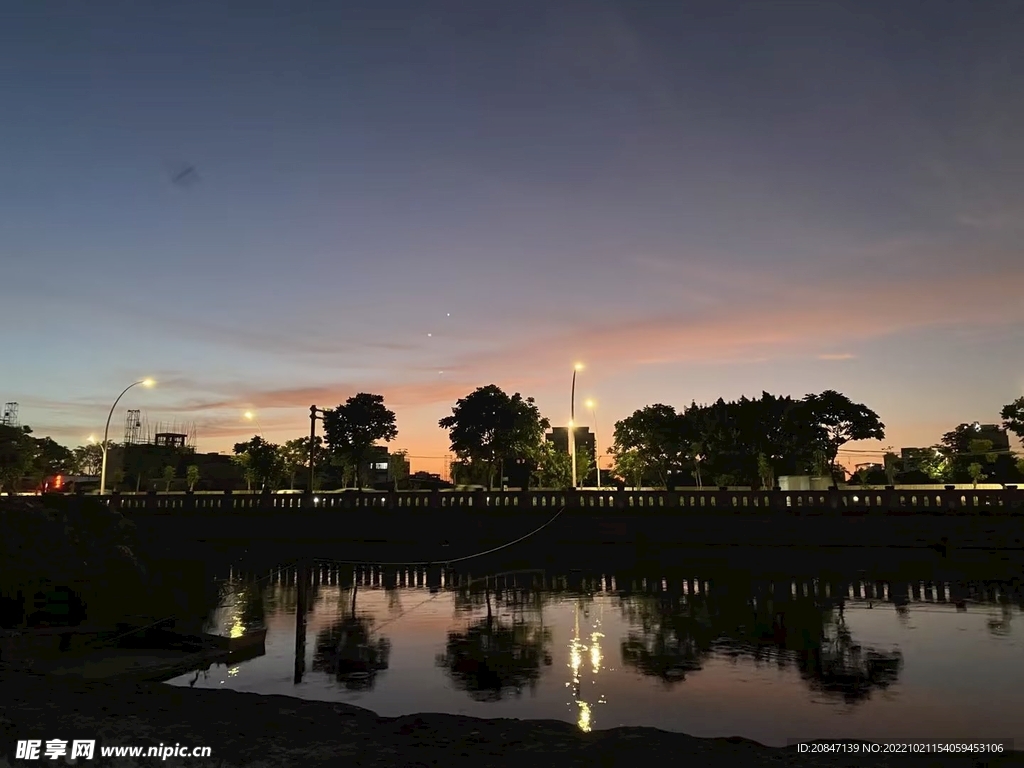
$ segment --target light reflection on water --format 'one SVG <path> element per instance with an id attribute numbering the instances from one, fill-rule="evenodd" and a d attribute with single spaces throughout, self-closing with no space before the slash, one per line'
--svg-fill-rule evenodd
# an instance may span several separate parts
<path id="1" fill-rule="evenodd" d="M 1018 586 L 820 581 L 730 582 L 699 578 L 609 575 L 559 577 L 530 573 L 485 579 L 465 574 L 324 568 L 314 569 L 301 656 L 301 683 L 294 683 L 297 593 L 294 571 L 260 582 L 258 575 L 231 574 L 221 606 L 211 617 L 212 629 L 232 636 L 258 624 L 268 627 L 266 655 L 170 682 L 354 703 L 386 716 L 425 712 L 567 720 L 585 731 L 628 725 L 645 725 L 703 736 L 742 736 L 775 746 L 796 738 L 922 739 L 926 738 L 1013 739 L 1024 746 L 1024 727 L 1012 713 L 1024 711 L 1024 675 L 1020 638 L 1022 596 Z"/>

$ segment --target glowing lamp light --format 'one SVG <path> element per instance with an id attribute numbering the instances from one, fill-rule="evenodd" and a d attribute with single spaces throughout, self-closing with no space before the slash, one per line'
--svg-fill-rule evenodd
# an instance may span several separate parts
<path id="1" fill-rule="evenodd" d="M 150 378 L 147 378 L 142 381 L 142 385 L 145 387 L 150 388 L 154 387 L 156 383 L 154 379 Z"/>
<path id="2" fill-rule="evenodd" d="M 576 363 L 573 368 L 577 371 L 579 371 L 583 370 L 584 366 L 582 363 Z"/>

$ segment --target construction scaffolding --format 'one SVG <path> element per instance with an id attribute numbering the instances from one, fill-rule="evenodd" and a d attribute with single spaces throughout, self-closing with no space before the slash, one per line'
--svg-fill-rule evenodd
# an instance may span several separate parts
<path id="1" fill-rule="evenodd" d="M 143 426 L 140 410 L 128 410 L 126 416 L 125 423 L 123 444 L 126 446 L 140 444 L 143 431 Z"/>
<path id="2" fill-rule="evenodd" d="M 153 445 L 169 446 L 194 451 L 196 447 L 196 426 L 193 422 L 180 423 L 176 421 L 170 422 L 158 422 L 153 429 L 151 441 Z"/>
<path id="3" fill-rule="evenodd" d="M 194 422 L 158 422 L 152 425 L 140 410 L 128 410 L 126 414 L 124 436 L 124 445 L 156 445 L 184 449 L 195 450 L 197 429 Z"/>
<path id="4" fill-rule="evenodd" d="M 19 404 L 16 402 L 8 402 L 4 404 L 2 415 L 0 422 L 3 426 L 14 427 L 20 427 L 19 414 Z"/>

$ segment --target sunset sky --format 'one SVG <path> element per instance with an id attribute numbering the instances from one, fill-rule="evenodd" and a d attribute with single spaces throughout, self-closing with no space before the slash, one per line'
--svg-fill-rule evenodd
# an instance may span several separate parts
<path id="1" fill-rule="evenodd" d="M 573 362 L 586 364 L 577 381 L 578 422 L 591 424 L 583 399 L 597 399 L 599 439 L 607 446 L 614 421 L 645 405 L 837 389 L 875 409 L 889 428 L 887 440 L 855 448 L 932 444 L 961 421 L 997 422 L 999 407 L 1024 393 L 1024 90 L 1024 12 L 1017 2 L 678 3 L 596 0 L 501 3 L 383 0 L 341 3 L 217 2 L 56 4 L 8 0 L 0 28 L 0 319 L 4 326 L 0 401 L 19 401 L 22 422 L 69 445 L 101 432 L 108 408 L 125 384 L 152 375 L 160 386 L 131 391 L 115 414 L 111 438 L 120 439 L 125 408 L 142 408 L 150 422 L 195 422 L 200 451 L 223 451 L 254 432 L 241 413 L 255 410 L 266 437 L 279 442 L 308 432 L 308 406 L 332 407 L 358 391 L 381 393 L 398 415 L 398 446 L 416 457 L 443 457 L 449 444 L 437 424 L 457 398 L 486 383 L 533 396 L 555 424 L 567 421 Z M 423 458 L 412 468 L 438 471 L 441 460 Z M 173 175 L 191 164 L 196 172 L 177 185 Z"/>

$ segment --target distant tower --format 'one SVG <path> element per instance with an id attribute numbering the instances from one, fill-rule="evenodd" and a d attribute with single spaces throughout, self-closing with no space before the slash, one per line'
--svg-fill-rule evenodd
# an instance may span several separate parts
<path id="1" fill-rule="evenodd" d="M 19 416 L 19 404 L 16 402 L 7 402 L 4 406 L 2 416 L 2 420 L 0 420 L 0 424 L 11 427 L 20 427 Z"/>
<path id="2" fill-rule="evenodd" d="M 126 416 L 124 434 L 124 445 L 134 445 L 139 443 L 142 431 L 141 410 L 128 410 Z"/>

